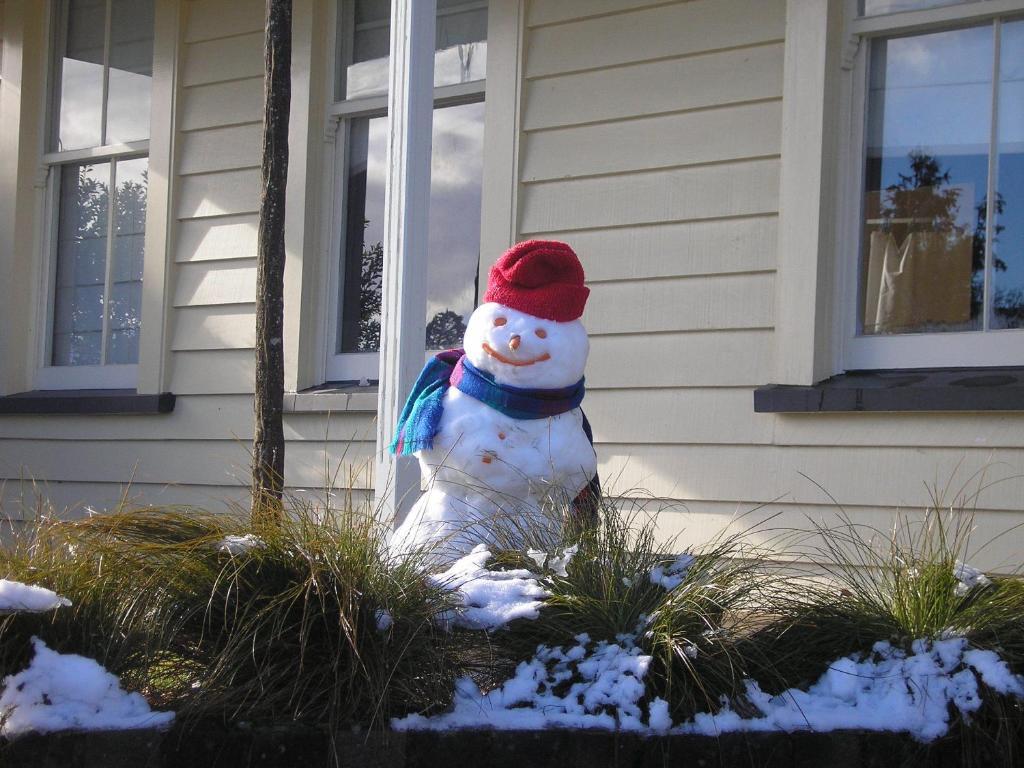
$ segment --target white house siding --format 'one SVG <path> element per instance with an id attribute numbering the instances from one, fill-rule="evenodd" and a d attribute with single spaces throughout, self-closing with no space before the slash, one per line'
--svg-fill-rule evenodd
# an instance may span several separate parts
<path id="1" fill-rule="evenodd" d="M 752 391 L 775 376 L 776 252 L 785 15 L 785 0 L 697 0 L 661 3 L 641 0 L 534 0 L 526 3 L 520 108 L 515 136 L 514 236 L 564 238 L 582 254 L 593 293 L 585 320 L 593 336 L 586 408 L 596 434 L 604 482 L 616 492 L 675 505 L 658 519 L 664 533 L 703 539 L 760 503 L 776 502 L 747 521 L 778 511 L 773 528 L 836 515 L 829 493 L 858 521 L 887 528 L 897 507 L 918 508 L 928 501 L 924 483 L 962 482 L 987 465 L 990 480 L 1018 476 L 987 489 L 979 500 L 977 541 L 1024 521 L 1024 414 L 754 414 Z M 133 499 L 219 506 L 226 499 L 243 500 L 252 424 L 253 316 L 261 81 L 262 0 L 188 0 L 182 36 L 177 135 L 168 386 L 179 398 L 174 413 L 164 416 L 0 417 L 0 474 L 9 500 L 32 488 L 17 478 L 35 478 L 58 506 L 86 503 L 101 508 L 115 501 L 129 482 Z M 370 487 L 364 463 L 373 449 L 372 402 L 356 412 L 287 414 L 288 480 L 291 487 L 314 489 L 330 474 L 338 486 Z M 1007 565 L 1020 557 L 1015 535 L 1001 538 L 979 558 L 984 565 Z M 493 71 L 487 99 L 515 99 Z"/>
<path id="2" fill-rule="evenodd" d="M 264 4 L 261 0 L 192 0 L 185 2 L 179 67 L 178 118 L 176 137 L 175 213 L 171 250 L 168 389 L 178 396 L 172 414 L 152 416 L 5 416 L 0 419 L 0 480 L 5 513 L 16 517 L 32 511 L 36 497 L 47 496 L 58 509 L 109 508 L 125 493 L 133 502 L 195 504 L 217 509 L 246 500 L 253 421 L 252 412 L 256 227 L 258 209 L 263 59 L 262 35 Z M 371 488 L 367 465 L 374 437 L 372 402 L 369 410 L 289 413 L 285 419 L 288 484 L 299 497 L 323 498 L 323 486 Z"/>
<path id="3" fill-rule="evenodd" d="M 776 361 L 773 331 L 785 16 L 785 0 L 697 0 L 656 4 L 631 0 L 535 0 L 528 5 L 524 38 L 524 81 L 519 148 L 518 237 L 564 238 L 582 255 L 592 292 L 585 318 L 592 340 L 586 408 L 597 439 L 601 474 L 615 493 L 654 498 L 648 509 L 669 508 L 658 517 L 663 533 L 696 540 L 778 514 L 769 527 L 807 526 L 806 519 L 837 520 L 836 498 L 854 520 L 888 529 L 898 508 L 919 509 L 930 500 L 925 483 L 958 487 L 985 466 L 989 480 L 1012 477 L 985 490 L 978 500 L 976 543 L 1024 521 L 1024 414 L 754 414 L 752 388 L 773 381 Z M 1021 560 L 1017 534 L 999 539 L 979 557 L 986 565 L 1007 567 Z M 741 520 L 737 514 L 776 501 Z"/>

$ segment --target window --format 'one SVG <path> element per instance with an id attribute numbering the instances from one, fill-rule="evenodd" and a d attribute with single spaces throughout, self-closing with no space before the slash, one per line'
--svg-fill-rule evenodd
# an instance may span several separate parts
<path id="1" fill-rule="evenodd" d="M 55 3 L 55 53 L 52 66 L 48 150 L 43 159 L 48 169 L 48 254 L 46 318 L 37 387 L 43 389 L 135 387 L 139 355 L 143 266 L 148 184 L 151 85 L 153 73 L 154 4 L 151 0 L 65 0 Z"/>
<path id="2" fill-rule="evenodd" d="M 378 374 L 386 149 L 388 132 L 387 94 L 390 33 L 388 0 L 359 0 L 339 3 L 337 30 L 338 64 L 330 113 L 337 122 L 330 215 L 332 221 L 331 262 L 326 341 L 325 380 L 334 381 L 375 379 Z M 487 36 L 487 2 L 438 0 L 434 85 L 434 104 L 429 211 L 429 270 L 425 349 L 441 349 L 459 344 L 476 300 L 480 249 L 480 219 Z"/>
<path id="3" fill-rule="evenodd" d="M 843 215 L 858 215 L 859 224 L 839 248 L 845 267 L 842 367 L 846 369 L 1023 365 L 1024 361 L 1024 15 L 1024 3 L 989 0 L 861 0 L 850 26 L 861 42 L 853 67 L 852 143 L 862 151 L 851 153 L 846 175 L 858 183 L 841 204 Z"/>

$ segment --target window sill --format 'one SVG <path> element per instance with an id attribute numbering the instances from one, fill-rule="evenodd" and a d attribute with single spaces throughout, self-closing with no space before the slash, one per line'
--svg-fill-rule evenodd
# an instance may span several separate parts
<path id="1" fill-rule="evenodd" d="M 866 412 L 935 411 L 1024 411 L 1024 367 L 1006 368 L 973 368 L 917 369 L 847 372 L 811 386 L 769 385 L 757 388 L 754 393 L 754 411 L 760 413 Z"/>
<path id="2" fill-rule="evenodd" d="M 377 382 L 372 380 L 369 386 L 359 386 L 357 382 L 341 381 L 343 382 L 331 382 L 299 392 L 285 392 L 283 408 L 285 413 L 367 412 L 377 412 L 378 392 Z"/>
<path id="3" fill-rule="evenodd" d="M 77 390 L 37 390 L 0 397 L 0 415 L 149 415 L 170 413 L 174 408 L 176 398 L 173 393 L 139 395 L 132 389 L 81 389 Z"/>

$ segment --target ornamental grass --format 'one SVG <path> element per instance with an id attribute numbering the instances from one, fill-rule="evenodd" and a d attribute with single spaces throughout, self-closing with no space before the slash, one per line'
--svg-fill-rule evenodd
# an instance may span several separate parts
<path id="1" fill-rule="evenodd" d="M 241 516 L 184 509 L 123 510 L 70 523 L 43 519 L 0 555 L 0 575 L 46 586 L 71 600 L 72 607 L 43 614 L 17 614 L 0 618 L 0 663 L 5 674 L 27 665 L 31 635 L 40 636 L 52 649 L 91 656 L 161 707 L 177 709 L 184 719 L 203 717 L 338 726 L 342 724 L 382 725 L 395 715 L 431 711 L 448 703 L 460 667 L 454 639 L 438 627 L 437 616 L 451 610 L 451 595 L 426 581 L 414 557 L 397 564 L 387 559 L 382 529 L 372 515 L 352 510 L 314 513 L 308 505 L 292 504 L 282 521 L 253 530 Z"/>
<path id="2" fill-rule="evenodd" d="M 726 699 L 742 707 L 743 682 L 752 666 L 750 656 L 757 656 L 757 646 L 739 642 L 765 621 L 762 608 L 777 579 L 766 567 L 766 553 L 749 543 L 749 531 L 721 536 L 683 554 L 677 540 L 658 537 L 656 520 L 663 510 L 653 511 L 645 504 L 625 504 L 602 500 L 596 525 L 584 530 L 573 524 L 569 506 L 550 506 L 547 514 L 532 522 L 527 532 L 515 527 L 508 541 L 528 541 L 527 551 L 503 549 L 498 562 L 534 570 L 549 593 L 537 620 L 516 622 L 506 631 L 493 634 L 492 641 L 510 660 L 529 658 L 539 645 L 568 647 L 576 636 L 584 632 L 593 640 L 613 641 L 626 634 L 653 660 L 645 679 L 649 699 L 660 697 L 669 703 L 669 713 L 677 723 L 701 711 L 717 711 Z M 574 552 L 563 566 L 566 551 Z"/>

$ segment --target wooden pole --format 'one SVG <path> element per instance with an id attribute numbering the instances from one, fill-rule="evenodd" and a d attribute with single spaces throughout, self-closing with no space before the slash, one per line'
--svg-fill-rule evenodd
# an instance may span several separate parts
<path id="1" fill-rule="evenodd" d="M 285 443 L 283 429 L 284 356 L 283 343 L 283 283 L 285 259 L 285 206 L 288 163 L 288 139 L 291 85 L 291 44 L 292 0 L 266 0 L 264 118 L 261 176 L 261 195 L 258 229 L 256 310 L 256 356 L 254 401 L 255 423 L 252 463 L 252 516 L 254 524 L 271 523 L 281 516 L 284 478 Z"/>

